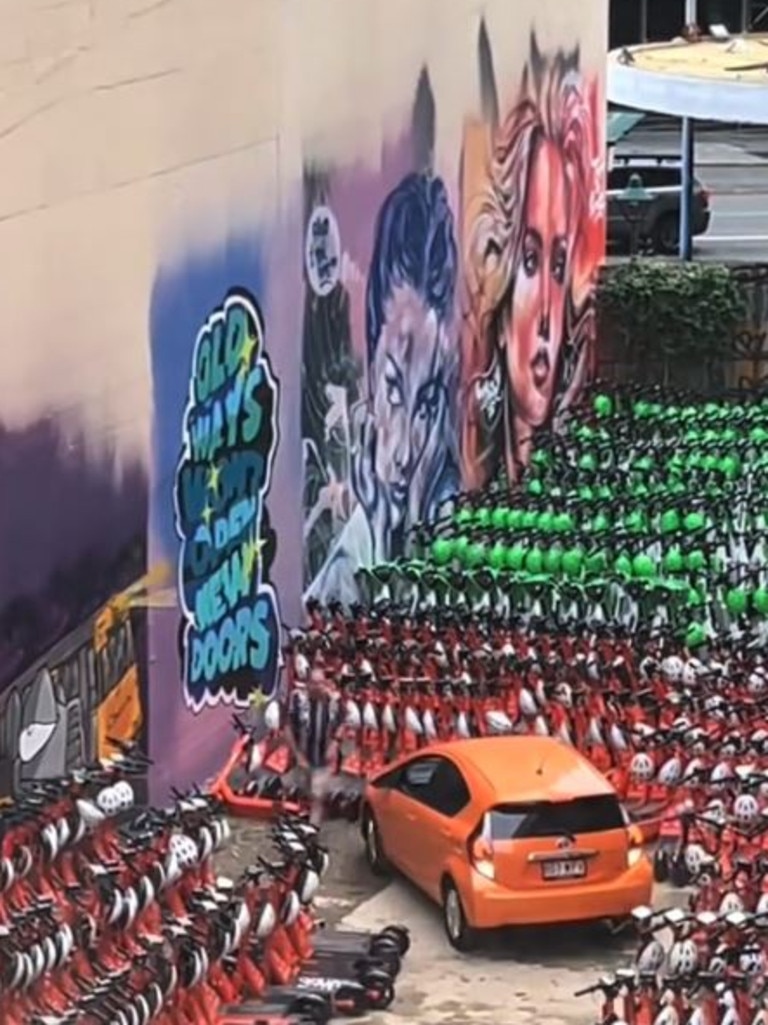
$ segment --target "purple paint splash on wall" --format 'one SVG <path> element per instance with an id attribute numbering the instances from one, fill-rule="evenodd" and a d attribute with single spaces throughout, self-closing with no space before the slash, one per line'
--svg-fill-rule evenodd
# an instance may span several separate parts
<path id="1" fill-rule="evenodd" d="M 77 626 L 112 595 L 145 573 L 146 561 L 145 538 L 148 495 L 147 475 L 136 462 L 116 474 L 114 454 L 106 451 L 98 455 L 78 441 L 65 441 L 65 433 L 53 417 L 16 430 L 0 427 L 0 473 L 4 482 L 0 514 L 0 688 L 9 682 L 67 632 Z"/>

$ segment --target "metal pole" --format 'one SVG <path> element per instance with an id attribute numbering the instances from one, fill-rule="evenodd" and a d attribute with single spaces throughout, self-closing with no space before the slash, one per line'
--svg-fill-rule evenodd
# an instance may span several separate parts
<path id="1" fill-rule="evenodd" d="M 681 198 L 679 232 L 679 255 L 681 260 L 689 262 L 692 258 L 692 221 L 694 164 L 694 126 L 691 118 L 684 118 L 682 122 L 681 157 L 681 183 L 682 187 Z M 698 14 L 697 0 L 685 0 L 685 26 L 697 24 Z"/>
<path id="2" fill-rule="evenodd" d="M 644 44 L 648 42 L 648 0 L 641 0 L 640 9 L 640 42 Z"/>
<path id="3" fill-rule="evenodd" d="M 750 21 L 750 14 L 751 0 L 741 0 L 741 22 L 740 31 L 743 35 L 749 31 Z"/>
<path id="4" fill-rule="evenodd" d="M 682 124 L 681 181 L 682 186 L 681 195 L 679 237 L 679 255 L 681 260 L 689 262 L 692 258 L 692 221 L 695 143 L 694 132 L 694 124 L 691 118 L 684 118 Z"/>

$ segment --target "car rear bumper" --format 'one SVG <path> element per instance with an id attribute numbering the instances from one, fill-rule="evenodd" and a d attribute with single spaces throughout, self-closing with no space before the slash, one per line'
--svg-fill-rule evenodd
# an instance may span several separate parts
<path id="1" fill-rule="evenodd" d="M 693 233 L 695 235 L 700 235 L 706 233 L 710 225 L 711 215 L 711 211 L 708 209 L 701 209 L 694 214 Z"/>
<path id="2" fill-rule="evenodd" d="M 476 928 L 485 929 L 520 924 L 545 924 L 625 917 L 636 906 L 650 903 L 653 884 L 653 874 L 650 862 L 644 855 L 637 863 L 620 876 L 608 882 L 591 883 L 552 883 L 534 889 L 512 890 L 486 879 L 473 871 L 471 877 L 470 892 L 464 895 L 465 913 L 470 924 Z"/>

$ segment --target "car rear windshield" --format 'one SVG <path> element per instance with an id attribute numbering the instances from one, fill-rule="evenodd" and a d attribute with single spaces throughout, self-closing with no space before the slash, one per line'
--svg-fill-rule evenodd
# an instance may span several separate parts
<path id="1" fill-rule="evenodd" d="M 625 821 L 619 801 L 612 794 L 584 797 L 565 802 L 541 802 L 534 804 L 505 804 L 493 808 L 488 815 L 491 840 L 503 840 L 548 837 L 573 836 L 625 828 Z"/>

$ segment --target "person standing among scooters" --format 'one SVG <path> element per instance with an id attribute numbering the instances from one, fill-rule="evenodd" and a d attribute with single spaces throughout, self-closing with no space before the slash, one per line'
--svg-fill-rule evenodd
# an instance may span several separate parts
<path id="1" fill-rule="evenodd" d="M 321 669 L 313 669 L 305 686 L 297 686 L 289 697 L 287 734 L 299 768 L 306 776 L 307 787 L 310 797 L 310 820 L 317 825 L 321 825 L 325 803 L 338 759 L 337 731 L 340 725 L 340 703 Z"/>

